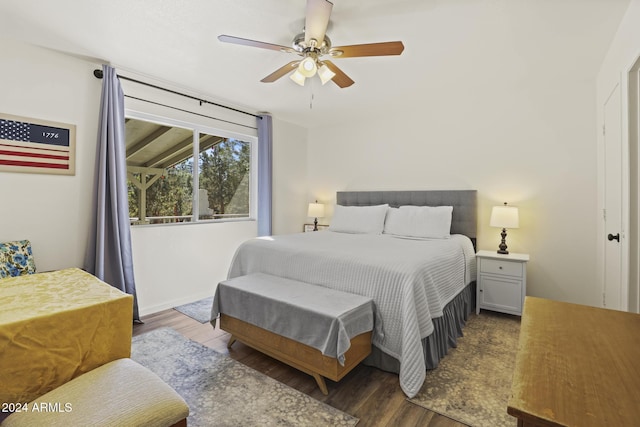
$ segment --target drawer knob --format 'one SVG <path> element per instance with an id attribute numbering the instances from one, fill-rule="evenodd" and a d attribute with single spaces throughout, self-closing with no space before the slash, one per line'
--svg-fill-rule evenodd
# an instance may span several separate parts
<path id="1" fill-rule="evenodd" d="M 499 269 L 501 270 L 504 268 L 501 266 L 499 266 Z"/>

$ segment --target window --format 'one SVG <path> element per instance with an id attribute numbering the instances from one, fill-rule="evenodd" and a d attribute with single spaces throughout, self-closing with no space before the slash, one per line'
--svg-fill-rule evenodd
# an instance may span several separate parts
<path id="1" fill-rule="evenodd" d="M 251 183 L 251 143 L 235 137 L 221 135 L 214 131 L 183 123 L 163 124 L 137 118 L 128 118 L 125 125 L 128 180 L 129 211 L 132 224 L 154 224 L 177 223 L 250 217 Z M 197 161 L 193 159 L 197 153 Z"/>

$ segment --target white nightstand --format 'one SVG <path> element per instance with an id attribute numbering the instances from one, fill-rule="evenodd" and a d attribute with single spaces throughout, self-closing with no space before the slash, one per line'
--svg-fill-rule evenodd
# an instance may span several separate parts
<path id="1" fill-rule="evenodd" d="M 484 309 L 517 315 L 521 315 L 526 291 L 526 264 L 529 259 L 529 254 L 510 253 L 505 255 L 499 254 L 495 251 L 482 250 L 477 253 L 477 288 L 476 313 L 480 314 L 480 309 Z"/>

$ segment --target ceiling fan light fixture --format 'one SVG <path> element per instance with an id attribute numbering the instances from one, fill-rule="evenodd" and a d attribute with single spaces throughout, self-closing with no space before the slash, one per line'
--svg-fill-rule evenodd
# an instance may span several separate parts
<path id="1" fill-rule="evenodd" d="M 296 70 L 292 75 L 291 73 L 290 79 L 300 86 L 304 86 L 306 78 L 305 77 L 299 70 L 300 69 L 296 69 Z"/>
<path id="2" fill-rule="evenodd" d="M 400 55 L 404 50 L 404 44 L 400 41 L 395 41 L 359 44 L 334 47 L 327 33 L 331 20 L 333 0 L 306 0 L 307 5 L 303 30 L 294 37 L 291 47 L 265 42 L 220 34 L 217 39 L 221 42 L 295 54 L 298 58 L 279 68 L 262 79 L 262 83 L 271 83 L 287 75 L 297 84 L 303 86 L 307 78 L 311 78 L 318 73 L 323 85 L 330 80 L 341 88 L 347 88 L 354 84 L 353 80 L 324 55 L 334 58 L 346 58 Z"/>
<path id="3" fill-rule="evenodd" d="M 329 81 L 331 81 L 336 74 L 331 70 L 329 68 L 326 64 L 322 64 L 322 66 L 318 69 L 317 73 L 323 85 Z"/>
<path id="4" fill-rule="evenodd" d="M 297 71 L 305 77 L 312 77 L 317 73 L 317 68 L 316 61 L 311 57 L 307 57 L 301 61 L 298 67 Z"/>

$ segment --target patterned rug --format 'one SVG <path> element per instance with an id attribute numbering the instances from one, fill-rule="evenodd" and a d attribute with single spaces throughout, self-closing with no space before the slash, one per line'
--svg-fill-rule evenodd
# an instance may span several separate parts
<path id="1" fill-rule="evenodd" d="M 358 419 L 318 401 L 203 345 L 187 339 L 171 328 L 161 328 L 133 338 L 131 358 L 154 372 L 180 394 L 190 407 L 188 427 L 207 426 L 352 426 L 358 423 Z"/>
<path id="2" fill-rule="evenodd" d="M 202 323 L 208 323 L 211 319 L 211 314 L 213 301 L 213 297 L 208 297 L 191 303 L 175 307 L 175 309 L 188 316 Z"/>
<path id="3" fill-rule="evenodd" d="M 417 396 L 409 400 L 416 404 L 455 420 L 473 427 L 486 427 L 517 426 L 516 419 L 507 414 L 507 406 L 511 391 L 511 384 L 518 344 L 520 325 L 520 317 L 485 311 L 478 315 L 472 314 L 463 331 L 465 336 L 459 339 L 457 348 L 451 349 L 445 358 L 441 360 L 438 368 L 427 372 L 425 383 Z"/>

